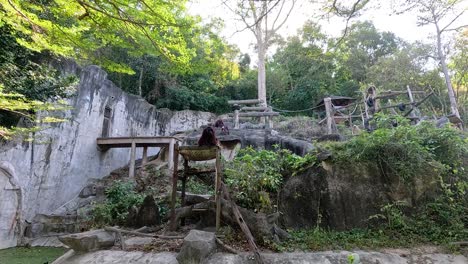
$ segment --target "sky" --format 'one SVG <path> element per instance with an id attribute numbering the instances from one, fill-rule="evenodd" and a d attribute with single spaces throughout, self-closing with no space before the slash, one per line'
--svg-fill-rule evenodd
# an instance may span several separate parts
<path id="1" fill-rule="evenodd" d="M 377 2 L 380 6 L 367 11 L 355 21 L 371 20 L 379 31 L 389 31 L 406 40 L 412 42 L 416 41 L 431 42 L 434 30 L 433 26 L 417 27 L 417 16 L 413 13 L 408 13 L 401 15 L 392 14 L 391 1 L 386 0 Z M 204 21 L 212 18 L 221 17 L 225 22 L 225 27 L 222 34 L 229 43 L 237 45 L 243 53 L 255 54 L 252 43 L 256 42 L 252 33 L 248 30 L 237 32 L 245 27 L 240 20 L 239 22 L 231 11 L 222 4 L 222 0 L 192 0 L 188 5 L 188 10 L 192 14 L 201 16 Z M 278 32 L 285 37 L 296 34 L 298 29 L 308 20 L 318 21 L 325 33 L 332 36 L 337 37 L 341 36 L 342 32 L 345 27 L 345 21 L 337 18 L 325 19 L 318 19 L 317 11 L 317 6 L 306 0 L 297 0 L 297 3 L 286 23 Z M 457 25 L 468 24 L 468 13 L 460 18 Z M 465 1 L 464 6 L 468 8 L 468 1 Z"/>

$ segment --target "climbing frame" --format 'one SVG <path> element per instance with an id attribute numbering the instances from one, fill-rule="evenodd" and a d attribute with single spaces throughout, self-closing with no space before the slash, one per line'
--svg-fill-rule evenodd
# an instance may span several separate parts
<path id="1" fill-rule="evenodd" d="M 188 162 L 191 161 L 206 161 L 216 159 L 215 166 L 215 192 L 216 214 L 216 230 L 218 231 L 220 227 L 221 207 L 221 183 L 222 179 L 221 174 L 221 152 L 219 146 L 178 146 L 177 143 L 174 147 L 174 162 L 173 181 L 171 201 L 171 229 L 173 230 L 177 229 L 175 206 L 177 194 L 178 170 L 177 170 L 179 154 L 184 158 L 184 175 L 182 179 L 181 205 L 184 206 L 185 200 L 185 184 L 189 175 L 196 173 L 189 167 Z"/>

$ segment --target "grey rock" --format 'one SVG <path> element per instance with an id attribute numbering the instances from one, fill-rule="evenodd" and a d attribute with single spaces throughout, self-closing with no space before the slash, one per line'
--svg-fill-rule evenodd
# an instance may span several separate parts
<path id="1" fill-rule="evenodd" d="M 214 233 L 197 230 L 191 230 L 189 234 L 185 238 L 181 249 L 177 257 L 180 264 L 191 264 L 200 263 L 212 253 L 213 253 L 216 248 L 216 242 Z"/>
<path id="2" fill-rule="evenodd" d="M 176 253 L 165 252 L 159 253 L 148 253 L 136 251 L 127 251 L 105 250 L 90 252 L 83 254 L 78 254 L 72 251 L 67 252 L 67 253 L 52 263 L 55 264 L 120 264 L 124 263 L 143 264 L 178 264 L 176 257 Z"/>
<path id="3" fill-rule="evenodd" d="M 149 237 L 130 237 L 132 238 L 128 238 L 124 239 L 125 243 L 125 244 L 127 247 L 131 247 L 147 245 L 151 244 L 153 240 L 153 238 Z"/>
<path id="4" fill-rule="evenodd" d="M 158 208 L 152 195 L 147 195 L 149 196 L 146 196 L 139 210 L 138 209 L 137 224 L 138 227 L 147 226 L 153 226 L 159 224 L 160 222 L 159 208 Z"/>
<path id="5" fill-rule="evenodd" d="M 96 144 L 96 138 L 103 136 L 104 122 L 104 114 L 106 107 L 111 109 L 110 125 L 108 130 L 109 136 L 115 137 L 124 136 L 156 136 L 169 135 L 175 131 L 185 131 L 196 129 L 217 119 L 213 113 L 190 111 L 171 111 L 167 109 L 157 109 L 140 97 L 125 93 L 108 79 L 105 71 L 96 66 L 87 66 L 81 69 L 72 62 L 60 68 L 70 71 L 63 74 L 75 74 L 80 78 L 75 95 L 68 99 L 69 110 L 61 111 L 59 116 L 69 121 L 45 126 L 47 129 L 34 133 L 32 141 L 13 140 L 0 144 L 0 162 L 8 161 L 14 170 L 24 196 L 19 206 L 22 207 L 21 224 L 26 220 L 31 221 L 36 214 L 68 213 L 80 206 L 81 200 L 70 202 L 80 195 L 84 197 L 99 197 L 103 190 L 89 185 L 91 179 L 101 179 L 120 167 L 125 166 L 129 159 L 130 150 L 125 148 L 100 151 Z M 11 237 L 10 229 L 3 232 L 2 227 L 11 226 L 11 216 L 3 210 L 0 219 L 0 248 L 14 245 L 17 237 Z M 5 186 L 1 185 L 0 194 L 3 203 L 3 196 L 14 196 L 15 192 L 3 192 Z M 159 152 L 159 148 L 148 148 L 148 155 L 153 156 Z M 141 149 L 137 150 L 137 159 L 141 159 Z M 8 202 L 8 209 L 18 205 Z M 7 198 L 11 201 L 18 198 Z M 2 242 L 8 240 L 8 245 Z"/>
<path id="6" fill-rule="evenodd" d="M 59 238 L 60 241 L 77 252 L 84 252 L 95 251 L 100 249 L 104 249 L 112 247 L 115 243 L 115 234 L 100 229 L 94 230 L 85 232 L 61 236 Z"/>
<path id="7" fill-rule="evenodd" d="M 97 192 L 96 188 L 96 184 L 90 184 L 86 186 L 85 186 L 81 191 L 79 195 L 80 198 L 86 198 L 92 196 L 96 196 Z"/>

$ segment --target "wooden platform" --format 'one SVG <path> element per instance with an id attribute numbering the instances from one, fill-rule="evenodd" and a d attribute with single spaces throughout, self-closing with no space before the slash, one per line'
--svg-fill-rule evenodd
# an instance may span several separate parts
<path id="1" fill-rule="evenodd" d="M 131 148 L 131 153 L 129 171 L 129 177 L 134 177 L 135 169 L 136 147 L 143 147 L 143 157 L 142 164 L 145 164 L 147 161 L 147 151 L 148 147 L 158 147 L 162 148 L 165 147 L 169 154 L 165 157 L 168 163 L 169 170 L 172 170 L 174 166 L 173 160 L 174 150 L 174 145 L 178 142 L 182 140 L 176 137 L 160 136 L 154 137 L 117 137 L 97 138 L 97 145 L 102 151 L 106 151 L 111 148 Z"/>

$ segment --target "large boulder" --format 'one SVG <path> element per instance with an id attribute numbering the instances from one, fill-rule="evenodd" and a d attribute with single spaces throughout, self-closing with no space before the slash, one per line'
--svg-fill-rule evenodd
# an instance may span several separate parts
<path id="1" fill-rule="evenodd" d="M 287 179 L 280 193 L 280 201 L 279 208 L 282 213 L 280 220 L 286 227 L 297 228 L 312 228 L 319 224 L 328 228 L 343 230 L 368 226 L 368 220 L 370 216 L 378 214 L 384 205 L 398 201 L 403 202 L 411 207 L 419 204 L 434 195 L 437 189 L 437 174 L 429 173 L 415 177 L 409 181 L 404 183 L 400 177 L 389 172 L 384 172 L 374 164 L 345 162 L 338 163 L 326 155 L 321 156 L 322 166 L 318 168 L 311 168 L 300 174 Z"/>
<path id="2" fill-rule="evenodd" d="M 115 234 L 100 229 L 94 230 L 81 233 L 66 235 L 59 237 L 60 241 L 69 247 L 78 252 L 86 252 L 110 248 L 115 244 Z"/>
<path id="3" fill-rule="evenodd" d="M 178 262 L 181 264 L 197 264 L 202 262 L 206 258 L 214 252 L 216 248 L 216 241 L 215 234 L 211 232 L 207 232 L 198 230 L 191 230 L 189 234 L 185 238 L 181 249 L 177 257 Z"/>
<path id="4" fill-rule="evenodd" d="M 147 195 L 149 196 L 146 196 L 139 210 L 138 211 L 137 222 L 137 226 L 141 227 L 144 226 L 153 226 L 159 224 L 160 222 L 159 208 L 158 208 L 152 195 Z"/>

